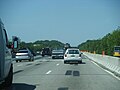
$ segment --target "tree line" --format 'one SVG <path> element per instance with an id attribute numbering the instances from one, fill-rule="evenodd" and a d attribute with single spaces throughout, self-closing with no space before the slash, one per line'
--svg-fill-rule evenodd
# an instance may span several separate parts
<path id="1" fill-rule="evenodd" d="M 20 48 L 28 48 L 35 52 L 37 51 L 41 51 L 43 49 L 41 48 L 45 48 L 48 47 L 52 49 L 57 48 L 64 48 L 64 43 L 61 42 L 56 40 L 50 40 L 52 41 L 48 40 L 38 40 L 38 41 L 26 43 L 27 42 L 21 42 L 20 44 Z"/>
<path id="2" fill-rule="evenodd" d="M 100 39 L 94 40 L 87 40 L 87 41 L 83 43 L 78 46 L 80 50 L 88 51 L 89 52 L 93 52 L 91 53 L 95 52 L 99 54 L 101 54 L 103 50 L 104 52 L 105 50 L 105 54 L 109 55 L 113 55 L 114 47 L 115 46 L 120 46 L 120 27 L 119 27 L 111 33 L 108 33 L 107 35 Z"/>

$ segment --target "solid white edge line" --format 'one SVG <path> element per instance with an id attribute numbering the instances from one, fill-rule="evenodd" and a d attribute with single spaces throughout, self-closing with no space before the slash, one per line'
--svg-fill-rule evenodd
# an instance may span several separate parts
<path id="1" fill-rule="evenodd" d="M 91 61 L 91 62 L 103 70 L 111 75 L 115 78 L 119 80 L 120 80 L 120 78 L 116 76 L 111 72 L 101 67 L 96 63 L 93 61 Z"/>
<path id="2" fill-rule="evenodd" d="M 45 74 L 49 74 L 53 71 L 50 70 Z"/>
<path id="3" fill-rule="evenodd" d="M 20 67 L 18 66 L 23 66 L 23 64 L 20 64 L 16 66 Z"/>

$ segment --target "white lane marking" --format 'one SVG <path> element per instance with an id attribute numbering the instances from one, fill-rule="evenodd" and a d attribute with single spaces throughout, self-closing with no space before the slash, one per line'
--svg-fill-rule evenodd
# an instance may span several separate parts
<path id="1" fill-rule="evenodd" d="M 56 66 L 59 66 L 59 64 L 56 64 Z"/>
<path id="2" fill-rule="evenodd" d="M 53 71 L 50 70 L 45 74 L 49 74 Z"/>
<path id="3" fill-rule="evenodd" d="M 92 61 L 91 62 L 100 68 L 114 77 L 119 80 L 120 80 L 120 78 L 116 76 L 111 72 L 101 67 L 96 63 Z"/>
<path id="4" fill-rule="evenodd" d="M 18 64 L 20 65 L 16 65 L 19 66 L 23 66 L 23 64 Z"/>

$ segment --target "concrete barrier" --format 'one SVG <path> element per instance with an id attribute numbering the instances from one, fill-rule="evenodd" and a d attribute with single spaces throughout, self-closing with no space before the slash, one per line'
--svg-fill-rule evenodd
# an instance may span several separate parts
<path id="1" fill-rule="evenodd" d="M 115 74 L 115 75 L 120 76 L 120 58 L 110 56 L 97 54 L 93 54 L 85 52 L 83 54 L 87 56 L 90 60 L 92 60 L 98 64 L 102 67 L 110 71 Z"/>

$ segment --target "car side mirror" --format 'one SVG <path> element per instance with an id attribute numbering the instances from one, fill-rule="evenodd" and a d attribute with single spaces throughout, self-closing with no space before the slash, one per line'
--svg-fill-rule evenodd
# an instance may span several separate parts
<path id="1" fill-rule="evenodd" d="M 18 48 L 18 41 L 14 41 L 13 44 L 13 48 L 16 49 Z"/>

